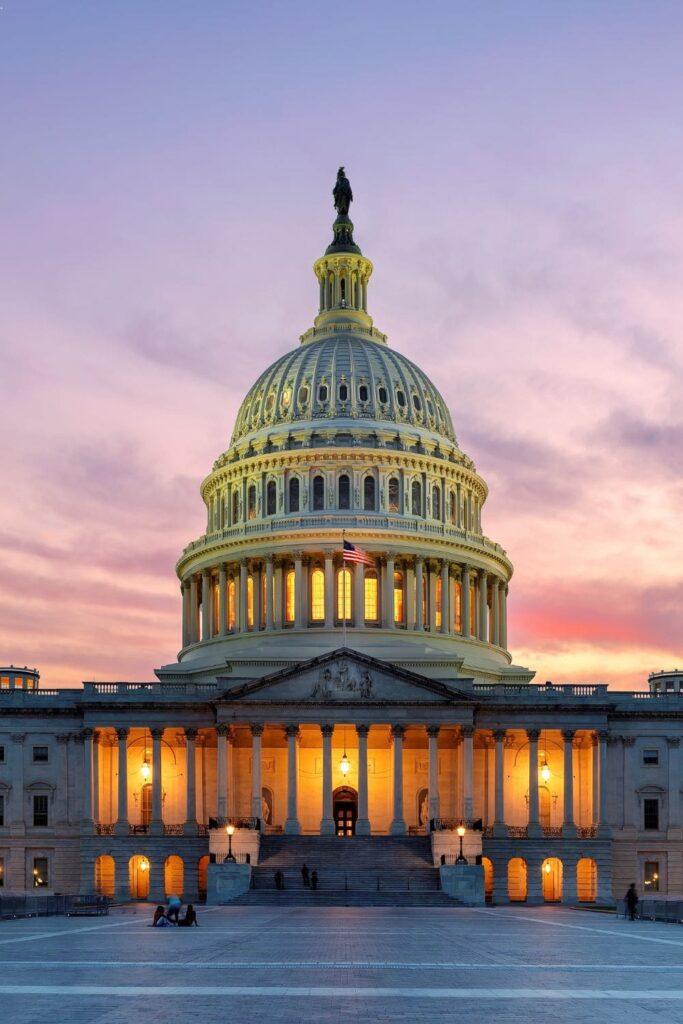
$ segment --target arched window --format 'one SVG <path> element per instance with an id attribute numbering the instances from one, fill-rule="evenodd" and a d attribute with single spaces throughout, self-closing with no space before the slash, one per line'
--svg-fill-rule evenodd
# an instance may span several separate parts
<path id="1" fill-rule="evenodd" d="M 432 487 L 432 517 L 437 520 L 440 520 L 441 514 L 440 490 L 437 484 Z"/>
<path id="2" fill-rule="evenodd" d="M 376 571 L 372 570 L 365 573 L 364 584 L 364 618 L 366 622 L 375 623 L 378 621 L 379 613 L 379 586 L 378 575 Z"/>
<path id="3" fill-rule="evenodd" d="M 320 511 L 324 510 L 325 506 L 325 493 L 324 478 L 321 476 L 316 476 L 313 480 L 313 510 Z"/>
<path id="4" fill-rule="evenodd" d="M 403 573 L 399 571 L 394 571 L 394 598 L 393 602 L 394 610 L 394 623 L 398 625 L 403 624 L 404 618 L 404 612 Z"/>
<path id="5" fill-rule="evenodd" d="M 253 484 L 248 487 L 248 519 L 254 519 L 256 516 L 256 488 Z"/>
<path id="6" fill-rule="evenodd" d="M 388 488 L 388 510 L 397 514 L 400 510 L 400 497 L 399 482 L 398 478 L 393 477 L 389 479 Z"/>
<path id="7" fill-rule="evenodd" d="M 295 605 L 295 572 L 293 568 L 286 572 L 285 579 L 285 623 L 294 623 L 296 610 Z"/>
<path id="8" fill-rule="evenodd" d="M 267 483 L 267 515 L 271 516 L 276 513 L 276 482 L 272 480 Z"/>
<path id="9" fill-rule="evenodd" d="M 325 581 L 323 569 L 318 568 L 314 568 L 311 574 L 311 620 L 314 622 L 322 622 L 325 618 Z"/>
<path id="10" fill-rule="evenodd" d="M 346 280 L 342 277 L 340 282 L 341 288 L 341 300 L 345 302 L 346 296 Z"/>
<path id="11" fill-rule="evenodd" d="M 406 402 L 405 395 L 402 390 L 398 389 L 396 392 L 396 398 L 398 406 L 402 409 L 405 408 Z"/>
<path id="12" fill-rule="evenodd" d="M 235 597 L 236 587 L 234 578 L 230 578 L 228 585 L 228 591 L 227 595 L 228 599 L 227 617 L 229 630 L 234 630 L 235 626 Z"/>
<path id="13" fill-rule="evenodd" d="M 419 516 L 422 514 L 422 491 L 420 481 L 413 481 L 411 488 L 411 514 Z"/>
<path id="14" fill-rule="evenodd" d="M 449 497 L 449 520 L 451 524 L 455 525 L 457 521 L 456 491 L 451 489 Z"/>
<path id="15" fill-rule="evenodd" d="M 254 581 L 253 577 L 250 573 L 247 578 L 247 624 L 250 629 L 254 626 Z"/>
<path id="16" fill-rule="evenodd" d="M 353 615 L 352 602 L 352 580 L 351 571 L 347 568 L 341 568 L 337 574 L 337 618 L 342 621 L 349 621 Z"/>
<path id="17" fill-rule="evenodd" d="M 376 507 L 376 490 L 375 479 L 371 475 L 364 478 L 364 510 L 374 511 Z"/>
<path id="18" fill-rule="evenodd" d="M 338 484 L 338 505 L 339 509 L 350 509 L 350 496 L 351 492 L 350 483 L 350 477 L 346 474 L 344 474 L 339 477 Z"/>
<path id="19" fill-rule="evenodd" d="M 239 520 L 239 492 L 235 489 L 232 494 L 232 525 L 236 524 Z"/>
<path id="20" fill-rule="evenodd" d="M 299 512 L 300 506 L 300 485 L 298 477 L 292 477 L 289 482 L 289 512 Z"/>
<path id="21" fill-rule="evenodd" d="M 300 405 L 304 405 L 308 402 L 309 392 L 308 385 L 304 384 L 300 386 L 298 394 L 298 400 Z"/>

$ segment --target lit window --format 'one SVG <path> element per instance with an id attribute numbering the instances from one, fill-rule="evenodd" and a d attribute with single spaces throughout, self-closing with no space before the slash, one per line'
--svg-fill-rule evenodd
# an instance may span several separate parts
<path id="1" fill-rule="evenodd" d="M 228 585 L 228 629 L 234 629 L 235 625 L 235 599 L 236 587 L 234 578 L 231 578 Z"/>
<path id="2" fill-rule="evenodd" d="M 440 492 L 439 487 L 435 485 L 432 489 L 432 518 L 439 520 L 441 517 L 441 513 Z"/>
<path id="3" fill-rule="evenodd" d="M 274 394 L 271 392 L 267 397 L 265 404 L 265 413 L 268 417 L 272 412 L 274 401 Z"/>
<path id="4" fill-rule="evenodd" d="M 285 621 L 292 624 L 295 620 L 295 571 L 291 569 L 287 571 L 285 578 Z"/>
<path id="5" fill-rule="evenodd" d="M 337 615 L 340 620 L 348 621 L 352 614 L 352 598 L 351 573 L 349 569 L 344 568 L 338 571 L 337 582 Z"/>
<path id="6" fill-rule="evenodd" d="M 286 387 L 282 393 L 281 402 L 281 406 L 283 410 L 287 410 L 289 408 L 291 401 L 291 388 Z"/>
<path id="7" fill-rule="evenodd" d="M 248 489 L 248 517 L 250 520 L 256 517 L 256 489 L 255 485 L 250 485 Z"/>
<path id="8" fill-rule="evenodd" d="M 48 826 L 48 795 L 33 795 L 33 823 L 34 827 L 44 827 Z"/>
<path id="9" fill-rule="evenodd" d="M 289 512 L 299 512 L 300 503 L 300 485 L 298 477 L 295 477 L 289 480 Z"/>
<path id="10" fill-rule="evenodd" d="M 2 676 L 0 679 L 0 689 L 9 689 L 10 685 L 10 680 L 9 676 Z"/>
<path id="11" fill-rule="evenodd" d="M 49 758 L 47 746 L 34 746 L 32 757 L 34 763 L 47 763 Z"/>
<path id="12" fill-rule="evenodd" d="M 643 888 L 646 893 L 653 892 L 658 892 L 660 887 L 659 884 L 660 877 L 659 868 L 659 862 L 651 861 L 644 862 L 643 877 Z"/>
<path id="13" fill-rule="evenodd" d="M 461 633 L 462 631 L 462 585 L 460 581 L 455 581 L 454 598 L 455 598 L 454 605 L 454 611 L 455 631 Z"/>
<path id="14" fill-rule="evenodd" d="M 399 502 L 400 498 L 399 485 L 399 480 L 393 476 L 389 481 L 388 486 L 388 508 L 390 512 L 398 513 L 400 511 Z"/>
<path id="15" fill-rule="evenodd" d="M 350 509 L 350 479 L 348 475 L 345 474 L 339 477 L 338 486 L 338 505 L 339 509 Z"/>
<path id="16" fill-rule="evenodd" d="M 366 622 L 378 622 L 378 602 L 379 592 L 377 572 L 371 571 L 365 575 L 364 586 L 364 617 Z"/>
<path id="17" fill-rule="evenodd" d="M 411 513 L 418 516 L 422 514 L 421 484 L 417 481 L 413 481 L 411 488 Z"/>
<path id="18" fill-rule="evenodd" d="M 438 575 L 435 582 L 435 601 L 436 605 L 435 614 L 435 627 L 440 630 L 442 623 L 442 583 L 441 579 Z"/>
<path id="19" fill-rule="evenodd" d="M 393 602 L 394 608 L 394 624 L 402 624 L 404 620 L 404 605 L 403 582 L 403 574 L 397 570 L 394 574 L 394 598 Z"/>
<path id="20" fill-rule="evenodd" d="M 33 859 L 33 887 L 46 887 L 49 885 L 48 866 L 48 859 L 44 857 L 37 857 Z"/>
<path id="21" fill-rule="evenodd" d="M 260 614 L 260 626 L 265 626 L 266 618 L 267 583 L 267 575 L 265 569 L 261 574 L 261 591 Z"/>
<path id="22" fill-rule="evenodd" d="M 659 800 L 655 798 L 646 799 L 643 802 L 643 826 L 644 830 L 659 830 Z"/>
<path id="23" fill-rule="evenodd" d="M 311 617 L 312 621 L 317 622 L 324 621 L 325 617 L 325 583 L 323 570 L 319 568 L 314 568 L 311 574 Z"/>
<path id="24" fill-rule="evenodd" d="M 248 627 L 253 627 L 254 623 L 254 583 L 253 576 L 250 574 L 247 578 L 247 623 Z"/>
<path id="25" fill-rule="evenodd" d="M 375 495 L 376 493 L 375 480 L 373 476 L 367 476 L 364 481 L 364 510 L 369 510 L 374 511 L 376 506 L 376 499 Z"/>
<path id="26" fill-rule="evenodd" d="M 654 748 L 652 749 L 647 749 L 643 750 L 642 759 L 643 766 L 655 766 L 659 765 L 659 750 Z"/>
<path id="27" fill-rule="evenodd" d="M 267 515 L 272 517 L 276 512 L 276 482 L 271 480 L 267 485 Z"/>
<path id="28" fill-rule="evenodd" d="M 324 480 L 322 476 L 316 476 L 313 480 L 313 509 L 316 511 L 322 511 L 325 507 L 325 493 Z"/>

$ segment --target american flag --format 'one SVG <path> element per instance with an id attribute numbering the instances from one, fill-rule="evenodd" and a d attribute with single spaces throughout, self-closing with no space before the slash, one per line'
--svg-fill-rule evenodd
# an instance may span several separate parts
<path id="1" fill-rule="evenodd" d="M 374 566 L 375 563 L 373 558 L 360 548 L 345 540 L 343 542 L 343 561 L 358 563 L 370 566 Z"/>

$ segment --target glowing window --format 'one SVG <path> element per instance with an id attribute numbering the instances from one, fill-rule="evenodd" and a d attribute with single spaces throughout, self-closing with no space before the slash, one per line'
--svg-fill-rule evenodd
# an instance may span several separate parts
<path id="1" fill-rule="evenodd" d="M 454 627 L 457 632 L 462 632 L 462 586 L 460 581 L 456 581 L 454 593 L 455 600 L 454 605 L 454 619 L 455 623 Z"/>
<path id="2" fill-rule="evenodd" d="M 411 488 L 411 511 L 413 515 L 422 515 L 422 497 L 421 484 L 417 481 L 413 481 Z"/>
<path id="3" fill-rule="evenodd" d="M 316 476 L 313 480 L 313 509 L 319 511 L 324 510 L 325 506 L 325 493 L 324 480 L 322 476 Z"/>
<path id="4" fill-rule="evenodd" d="M 264 626 L 266 619 L 266 609 L 267 587 L 267 577 L 264 569 L 261 574 L 261 590 L 260 613 L 260 626 Z"/>
<path id="5" fill-rule="evenodd" d="M 400 509 L 399 503 L 400 499 L 399 480 L 393 476 L 389 481 L 388 486 L 388 506 L 390 512 L 398 513 Z"/>
<path id="6" fill-rule="evenodd" d="M 265 408 L 265 414 L 269 416 L 272 412 L 274 404 L 274 395 L 272 392 L 266 397 Z"/>
<path id="7" fill-rule="evenodd" d="M 250 485 L 248 489 L 248 518 L 252 519 L 256 517 L 256 489 L 255 485 Z"/>
<path id="8" fill-rule="evenodd" d="M 295 571 L 291 569 L 286 573 L 285 580 L 285 621 L 292 624 L 295 620 Z"/>
<path id="9" fill-rule="evenodd" d="M 345 403 L 348 399 L 348 386 L 342 383 L 339 387 L 339 400 Z"/>
<path id="10" fill-rule="evenodd" d="M 298 396 L 298 400 L 301 405 L 305 405 L 308 401 L 309 394 L 309 390 L 307 385 L 302 385 L 299 389 Z"/>
<path id="11" fill-rule="evenodd" d="M 378 622 L 379 590 L 378 577 L 376 572 L 371 571 L 365 574 L 364 585 L 364 617 L 366 622 Z"/>
<path id="12" fill-rule="evenodd" d="M 442 622 L 442 582 L 440 577 L 437 577 L 435 584 L 435 602 L 436 606 L 435 613 L 435 625 L 437 629 L 441 628 Z"/>
<path id="13" fill-rule="evenodd" d="M 441 512 L 440 491 L 439 487 L 435 485 L 432 489 L 432 517 L 437 520 L 441 518 Z"/>
<path id="14" fill-rule="evenodd" d="M 338 505 L 339 509 L 350 509 L 350 479 L 348 475 L 345 474 L 339 477 L 338 486 Z"/>
<path id="15" fill-rule="evenodd" d="M 376 506 L 376 487 L 374 477 L 369 476 L 364 479 L 364 510 L 369 510 L 374 511 Z"/>
<path id="16" fill-rule="evenodd" d="M 348 621 L 352 614 L 352 597 L 351 572 L 347 567 L 338 571 L 337 578 L 337 615 L 339 619 Z"/>
<path id="17" fill-rule="evenodd" d="M 380 386 L 378 389 L 378 399 L 381 404 L 386 404 L 388 401 L 388 393 L 386 387 Z"/>
<path id="18" fill-rule="evenodd" d="M 254 623 L 254 583 L 253 576 L 250 574 L 247 579 L 247 623 L 248 627 L 253 627 Z"/>
<path id="19" fill-rule="evenodd" d="M 228 628 L 232 630 L 235 626 L 235 594 L 236 590 L 235 581 L 232 577 L 228 584 L 228 613 L 227 617 L 228 623 Z"/>
<path id="20" fill-rule="evenodd" d="M 315 622 L 325 621 L 325 583 L 323 570 L 319 568 L 315 568 L 311 574 L 311 620 Z"/>
<path id="21" fill-rule="evenodd" d="M 369 397 L 369 391 L 367 385 L 361 384 L 359 388 L 359 400 L 362 402 L 367 402 Z"/>
<path id="22" fill-rule="evenodd" d="M 394 623 L 398 624 L 402 624 L 404 620 L 404 605 L 403 582 L 403 575 L 399 570 L 394 573 L 394 593 L 393 597 L 394 615 Z"/>
<path id="23" fill-rule="evenodd" d="M 276 482 L 271 480 L 267 485 L 267 497 L 266 501 L 267 515 L 274 515 L 276 511 Z"/>
<path id="24" fill-rule="evenodd" d="M 286 387 L 282 393 L 281 400 L 281 406 L 283 410 L 287 410 L 289 408 L 291 401 L 291 387 Z"/>
<path id="25" fill-rule="evenodd" d="M 289 512 L 298 512 L 300 505 L 300 485 L 298 477 L 295 477 L 289 480 Z"/>

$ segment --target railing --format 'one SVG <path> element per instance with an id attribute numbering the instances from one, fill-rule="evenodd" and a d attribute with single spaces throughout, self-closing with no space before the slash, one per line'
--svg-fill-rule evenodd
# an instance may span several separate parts
<path id="1" fill-rule="evenodd" d="M 526 839 L 528 836 L 528 826 L 514 826 L 508 825 L 507 830 L 508 838 L 517 839 Z"/>
<path id="2" fill-rule="evenodd" d="M 233 853 L 232 857 L 234 863 L 241 864 L 250 864 L 250 853 Z M 215 855 L 215 863 L 222 864 L 229 860 L 227 851 L 222 852 L 217 852 Z"/>
<path id="3" fill-rule="evenodd" d="M 109 823 L 95 822 L 95 835 L 105 835 L 109 836 L 114 834 L 114 829 L 115 827 L 113 823 Z"/>
<path id="4" fill-rule="evenodd" d="M 148 835 L 150 830 L 149 825 L 141 824 L 128 824 L 128 832 L 129 836 Z"/>
<path id="5" fill-rule="evenodd" d="M 197 829 L 197 837 L 208 837 L 209 833 L 208 825 L 203 824 L 198 824 Z"/>
<path id="6" fill-rule="evenodd" d="M 100 914 L 108 914 L 109 904 L 108 897 L 93 895 L 53 894 L 28 894 L 13 896 L 0 896 L 0 919 L 7 919 L 34 916 L 44 916 L 77 914 L 86 912 Z"/>
<path id="7" fill-rule="evenodd" d="M 542 826 L 542 830 L 544 838 L 561 838 L 563 833 L 562 826 Z"/>
<path id="8" fill-rule="evenodd" d="M 597 834 L 597 825 L 593 824 L 592 825 L 583 827 L 584 826 L 577 826 L 576 831 L 577 838 L 585 839 L 596 838 Z"/>
<path id="9" fill-rule="evenodd" d="M 86 681 L 83 685 L 83 693 L 85 697 L 118 695 L 123 696 L 141 696 L 141 697 L 185 694 L 192 695 L 215 693 L 219 686 L 215 683 L 163 682 L 94 682 Z M 65 691 L 53 691 L 57 694 Z"/>
<path id="10" fill-rule="evenodd" d="M 556 696 L 593 697 L 604 697 L 608 690 L 608 684 L 559 684 L 507 683 L 473 683 L 470 690 L 475 694 L 498 696 L 523 696 L 536 700 L 545 696 L 552 697 Z"/>
<path id="11" fill-rule="evenodd" d="M 256 817 L 210 817 L 208 823 L 208 830 L 223 829 L 229 825 L 233 825 L 235 829 L 247 829 L 261 831 L 261 819 Z"/>
<path id="12" fill-rule="evenodd" d="M 458 827 L 463 826 L 470 831 L 483 831 L 482 819 L 450 818 L 444 818 L 440 817 L 431 820 L 430 825 L 431 831 L 455 831 Z"/>
<path id="13" fill-rule="evenodd" d="M 163 828 L 163 832 L 164 836 L 180 836 L 184 835 L 184 824 L 164 824 Z"/>

